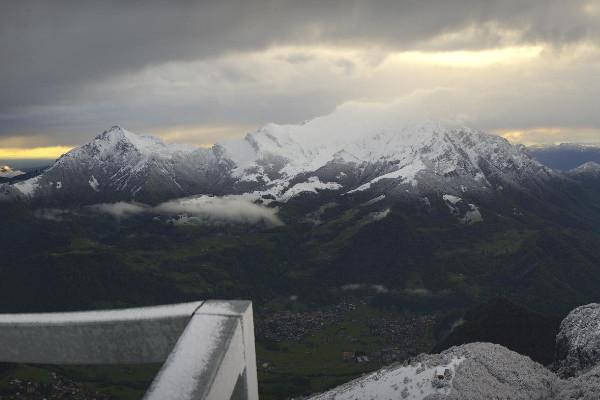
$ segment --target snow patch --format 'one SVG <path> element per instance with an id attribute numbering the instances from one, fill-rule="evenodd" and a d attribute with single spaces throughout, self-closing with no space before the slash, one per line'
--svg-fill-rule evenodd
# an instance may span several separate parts
<path id="1" fill-rule="evenodd" d="M 464 357 L 453 357 L 448 364 L 430 367 L 420 363 L 412 365 L 391 367 L 378 371 L 367 376 L 348 383 L 333 390 L 310 398 L 314 400 L 345 400 L 368 399 L 400 399 L 423 400 L 428 396 L 439 395 L 448 395 L 452 388 L 452 384 L 457 368 L 465 359 Z"/>
<path id="2" fill-rule="evenodd" d="M 19 190 L 22 194 L 26 196 L 31 197 L 39 187 L 39 180 L 40 176 L 16 183 L 13 186 Z"/>
<path id="3" fill-rule="evenodd" d="M 114 310 L 109 310 L 78 312 L 50 313 L 26 314 L 0 314 L 0 323 L 5 324 L 64 324 L 76 322 L 79 323 L 85 323 L 142 320 L 160 319 L 178 317 L 185 317 L 191 315 L 203 302 L 186 303 L 149 307 Z"/>
<path id="4" fill-rule="evenodd" d="M 369 215 L 373 221 L 377 221 L 382 220 L 388 216 L 390 212 L 390 210 L 389 208 L 384 210 L 383 211 L 370 213 Z"/>
<path id="5" fill-rule="evenodd" d="M 453 195 L 445 194 L 444 196 L 443 194 L 443 199 L 447 202 L 453 205 L 455 205 L 462 201 L 463 200 L 459 197 Z"/>
<path id="6" fill-rule="evenodd" d="M 477 206 L 473 204 L 468 204 L 469 209 L 462 218 L 459 219 L 462 223 L 467 224 L 472 224 L 480 222 L 484 221 L 483 220 L 483 218 Z"/>
<path id="7" fill-rule="evenodd" d="M 407 165 L 395 171 L 377 177 L 353 190 L 346 192 L 350 194 L 355 192 L 368 190 L 374 184 L 382 180 L 387 179 L 399 179 L 400 177 L 402 183 L 410 183 L 414 188 L 418 183 L 415 178 L 417 173 L 425 168 L 424 164 L 418 159 L 414 164 Z"/>
<path id="8" fill-rule="evenodd" d="M 370 285 L 353 283 L 348 283 L 350 284 L 344 284 L 339 288 L 343 291 L 352 291 L 359 290 L 370 289 L 377 293 L 381 294 L 390 292 L 389 291 L 389 289 L 385 286 L 381 284 L 374 284 Z"/>
<path id="9" fill-rule="evenodd" d="M 96 178 L 92 175 L 88 182 L 90 186 L 95 192 L 99 192 L 99 184 Z"/>
<path id="10" fill-rule="evenodd" d="M 369 206 L 379 202 L 385 199 L 387 195 L 383 194 L 382 194 L 361 204 L 363 207 Z"/>
<path id="11" fill-rule="evenodd" d="M 482 222 L 483 218 L 478 208 L 475 204 L 467 203 L 461 198 L 453 195 L 448 194 L 444 194 L 442 197 L 449 209 L 452 215 L 456 216 L 459 221 L 464 224 L 472 224 Z"/>
<path id="12" fill-rule="evenodd" d="M 317 193 L 318 190 L 339 190 L 342 186 L 335 182 L 321 182 L 319 178 L 315 176 L 309 178 L 307 182 L 298 183 L 286 190 L 279 198 L 283 201 L 287 201 L 292 198 L 304 192 L 308 192 Z"/>

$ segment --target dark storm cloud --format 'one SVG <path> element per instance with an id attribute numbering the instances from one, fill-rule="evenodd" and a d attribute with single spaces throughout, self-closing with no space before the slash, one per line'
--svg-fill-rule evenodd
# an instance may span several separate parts
<path id="1" fill-rule="evenodd" d="M 0 52 L 2 59 L 0 79 L 5 92 L 1 99 L 3 107 L 34 102 L 44 102 L 64 85 L 69 86 L 153 64 L 174 60 L 192 60 L 225 52 L 259 48 L 273 44 L 312 42 L 328 42 L 345 43 L 368 42 L 399 48 L 409 48 L 422 45 L 439 34 L 458 31 L 473 25 L 482 27 L 480 40 L 461 46 L 484 47 L 497 44 L 498 36 L 485 30 L 485 23 L 494 23 L 501 27 L 521 31 L 523 40 L 561 43 L 581 39 L 595 32 L 595 22 L 584 11 L 585 2 L 576 0 L 511 0 L 483 1 L 479 0 L 341 1 L 276 1 L 254 0 L 226 1 L 25 1 L 3 1 L 0 10 Z"/>
<path id="2" fill-rule="evenodd" d="M 329 44 L 355 46 L 370 46 L 386 49 L 482 49 L 506 44 L 529 43 L 548 43 L 558 46 L 574 42 L 598 39 L 597 19 L 589 10 L 591 1 L 575 0 L 455 0 L 389 0 L 385 1 L 325 0 L 153 1 L 12 1 L 0 2 L 0 88 L 0 136 L 17 132 L 59 129 L 70 124 L 84 125 L 91 114 L 119 117 L 118 110 L 111 110 L 110 99 L 93 99 L 103 104 L 89 109 L 73 106 L 87 103 L 96 84 L 112 77 L 133 74 L 146 68 L 174 61 L 194 61 L 277 45 L 299 45 Z M 222 80 L 245 79 L 238 69 L 222 68 Z M 289 57 L 290 63 L 307 63 L 311 56 L 297 54 Z M 349 74 L 354 68 L 350 61 L 340 60 L 338 66 Z M 330 99 L 325 106 L 329 108 L 338 100 L 334 94 L 326 94 Z M 472 34 L 440 37 L 470 29 Z M 53 105 L 51 111 L 41 110 L 49 105 Z"/>

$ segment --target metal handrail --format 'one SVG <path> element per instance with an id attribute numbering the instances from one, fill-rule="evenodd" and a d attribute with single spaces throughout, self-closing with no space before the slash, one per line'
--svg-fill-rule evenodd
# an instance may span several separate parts
<path id="1" fill-rule="evenodd" d="M 174 305 L 102 311 L 31 314 L 0 314 L 0 362 L 55 364 L 101 364 L 164 363 L 145 395 L 146 400 L 170 399 L 185 400 L 209 399 L 214 400 L 240 399 L 257 400 L 258 396 L 252 306 L 250 301 L 201 301 Z"/>

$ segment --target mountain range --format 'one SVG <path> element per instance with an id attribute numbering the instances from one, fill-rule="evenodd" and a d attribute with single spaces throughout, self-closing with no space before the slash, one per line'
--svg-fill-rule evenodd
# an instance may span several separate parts
<path id="1" fill-rule="evenodd" d="M 442 210 L 460 222 L 468 224 L 481 222 L 484 218 L 480 209 L 487 206 L 498 213 L 518 216 L 529 206 L 537 204 L 532 211 L 560 207 L 565 202 L 580 202 L 583 196 L 577 193 L 596 189 L 600 180 L 600 165 L 591 162 L 566 172 L 557 171 L 544 165 L 534 158 L 530 149 L 509 143 L 505 138 L 456 124 L 381 115 L 374 118 L 358 118 L 342 108 L 329 115 L 297 125 L 269 124 L 243 138 L 220 142 L 208 148 L 177 144 L 165 144 L 158 138 L 135 134 L 119 126 L 114 126 L 96 137 L 90 142 L 63 155 L 51 166 L 36 176 L 22 175 L 0 185 L 0 200 L 30 203 L 37 207 L 76 207 L 104 203 L 130 202 L 157 205 L 170 200 L 195 196 L 232 196 L 271 207 L 309 196 L 324 204 L 328 199 L 347 204 L 379 204 L 372 218 L 384 218 L 395 203 L 430 213 Z M 515 204 L 515 196 L 521 199 Z"/>
<path id="2" fill-rule="evenodd" d="M 524 147 L 511 144 L 503 138 L 461 126 L 451 126 L 429 121 L 377 121 L 373 125 L 349 123 L 335 113 L 300 125 L 267 125 L 243 138 L 219 143 L 210 148 L 167 144 L 154 137 L 137 135 L 116 125 L 96 137 L 92 141 L 65 154 L 39 176 L 1 187 L 4 199 L 19 199 L 38 204 L 82 205 L 107 202 L 130 201 L 154 204 L 175 198 L 197 195 L 243 195 L 252 200 L 274 200 L 284 202 L 303 193 L 328 191 L 343 196 L 363 198 L 371 193 L 399 198 L 408 198 L 428 202 L 427 194 L 448 195 L 445 199 L 450 206 L 458 202 L 465 193 L 481 196 L 509 188 L 528 191 L 557 179 L 577 178 L 578 174 L 567 175 L 556 172 L 535 160 Z"/>
<path id="3" fill-rule="evenodd" d="M 533 146 L 528 148 L 528 153 L 544 164 L 556 170 L 567 171 L 578 167 L 587 162 L 591 162 L 600 163 L 600 146 L 584 145 L 569 143 L 562 143 L 557 145 L 543 146 Z"/>

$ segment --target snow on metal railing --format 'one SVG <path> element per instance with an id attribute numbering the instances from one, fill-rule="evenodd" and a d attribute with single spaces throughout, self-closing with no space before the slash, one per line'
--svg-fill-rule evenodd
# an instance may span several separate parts
<path id="1" fill-rule="evenodd" d="M 209 399 L 213 400 L 230 399 L 258 400 L 252 307 L 249 301 L 204 301 L 165 306 L 103 311 L 31 314 L 0 314 L 0 362 L 55 364 L 124 364 L 165 362 L 144 396 L 145 400 L 172 399 L 184 400 Z"/>

